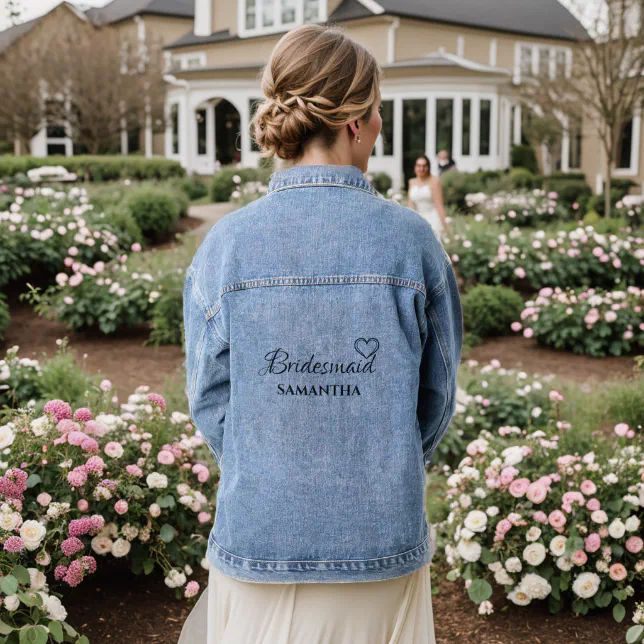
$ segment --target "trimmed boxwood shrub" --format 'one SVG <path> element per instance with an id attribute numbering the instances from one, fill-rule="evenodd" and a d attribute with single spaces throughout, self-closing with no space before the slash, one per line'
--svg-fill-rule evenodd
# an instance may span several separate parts
<path id="1" fill-rule="evenodd" d="M 456 206 L 460 210 L 464 210 L 467 208 L 465 198 L 467 194 L 483 192 L 485 185 L 478 173 L 464 173 L 452 170 L 441 175 L 441 181 L 444 199 L 444 203 Z"/>
<path id="2" fill-rule="evenodd" d="M 518 167 L 525 168 L 534 174 L 538 174 L 539 170 L 536 155 L 532 147 L 528 145 L 513 145 L 511 152 L 511 163 L 512 167 L 516 168 Z"/>
<path id="3" fill-rule="evenodd" d="M 62 156 L 39 157 L 0 155 L 0 177 L 13 177 L 19 174 L 26 174 L 28 170 L 44 166 L 63 166 L 70 172 L 76 173 L 81 178 L 85 178 L 91 181 L 105 181 L 126 178 L 142 180 L 147 179 L 166 179 L 172 177 L 185 177 L 185 170 L 178 162 L 160 158 L 149 159 L 141 156 L 101 155 L 83 155 L 68 157 Z"/>
<path id="4" fill-rule="evenodd" d="M 465 294 L 462 299 L 465 330 L 476 336 L 483 337 L 506 335 L 511 333 L 510 325 L 513 321 L 518 320 L 524 308 L 523 298 L 511 288 L 504 286 L 477 285 Z"/>
<path id="5" fill-rule="evenodd" d="M 180 216 L 180 207 L 176 195 L 170 191 L 145 187 L 136 189 L 129 193 L 125 198 L 121 206 L 126 213 L 130 213 L 145 238 L 151 240 L 157 240 L 167 235 L 177 223 Z"/>
<path id="6" fill-rule="evenodd" d="M 554 191 L 558 193 L 559 200 L 564 202 L 567 207 L 571 207 L 575 203 L 580 205 L 579 211 L 584 212 L 582 207 L 592 195 L 592 190 L 584 179 L 569 179 L 564 177 L 545 177 L 543 183 L 543 187 L 547 192 Z"/>
<path id="7" fill-rule="evenodd" d="M 4 341 L 4 336 L 5 330 L 9 327 L 10 317 L 9 310 L 5 295 L 0 292 L 0 341 Z"/>
<path id="8" fill-rule="evenodd" d="M 386 195 L 388 191 L 392 188 L 393 183 L 392 179 L 390 175 L 384 172 L 377 172 L 375 173 L 370 173 L 371 179 L 371 183 L 376 190 L 381 194 Z"/>
<path id="9" fill-rule="evenodd" d="M 531 189 L 534 185 L 534 174 L 528 169 L 521 167 L 512 168 L 510 172 L 510 177 L 515 188 L 524 189 Z"/>
<path id="10" fill-rule="evenodd" d="M 199 199 L 207 195 L 208 193 L 208 188 L 205 182 L 199 176 L 191 176 L 193 177 L 175 178 L 171 179 L 169 183 L 173 187 L 183 191 L 191 201 Z"/>
<path id="11" fill-rule="evenodd" d="M 214 174 L 211 185 L 211 198 L 213 202 L 227 202 L 231 200 L 232 193 L 237 189 L 238 185 L 234 182 L 233 177 L 237 176 L 241 179 L 241 183 L 252 181 L 261 181 L 267 184 L 272 172 L 272 166 L 256 168 L 250 167 L 244 168 L 240 168 L 233 166 L 224 166 Z"/>

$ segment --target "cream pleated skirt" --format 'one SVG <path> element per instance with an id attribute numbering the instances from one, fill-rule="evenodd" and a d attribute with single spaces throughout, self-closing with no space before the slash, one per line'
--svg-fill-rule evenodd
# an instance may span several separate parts
<path id="1" fill-rule="evenodd" d="M 419 570 L 401 577 L 380 581 L 341 583 L 251 583 L 228 577 L 211 566 L 208 584 L 184 625 L 178 644 L 435 644 L 429 562 Z"/>

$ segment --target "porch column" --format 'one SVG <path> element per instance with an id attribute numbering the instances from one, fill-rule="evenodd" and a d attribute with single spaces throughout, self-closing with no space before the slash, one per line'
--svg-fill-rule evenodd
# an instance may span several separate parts
<path id="1" fill-rule="evenodd" d="M 514 109 L 514 124 L 513 141 L 514 145 L 521 145 L 522 129 L 522 121 L 521 106 L 517 104 Z"/>

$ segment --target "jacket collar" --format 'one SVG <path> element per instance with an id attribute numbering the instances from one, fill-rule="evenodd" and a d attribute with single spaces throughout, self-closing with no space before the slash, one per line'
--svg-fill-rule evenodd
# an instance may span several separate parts
<path id="1" fill-rule="evenodd" d="M 369 183 L 364 174 L 358 167 L 351 165 L 317 164 L 313 165 L 297 165 L 274 172 L 270 176 L 266 194 L 283 188 L 301 186 L 342 185 L 364 190 L 376 196 L 380 196 L 376 189 Z"/>

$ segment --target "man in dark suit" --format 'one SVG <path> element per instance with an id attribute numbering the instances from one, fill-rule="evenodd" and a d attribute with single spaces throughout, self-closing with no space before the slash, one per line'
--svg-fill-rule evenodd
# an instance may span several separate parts
<path id="1" fill-rule="evenodd" d="M 439 173 L 441 175 L 450 170 L 451 169 L 455 169 L 456 165 L 453 159 L 451 159 L 447 150 L 443 149 L 444 150 L 439 151 L 437 156 Z"/>

